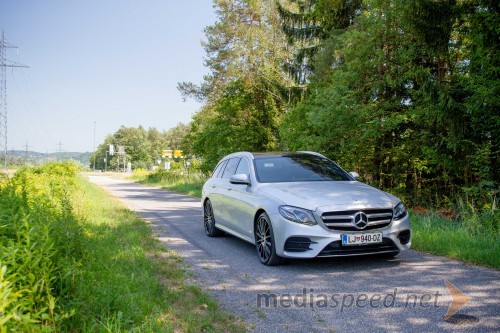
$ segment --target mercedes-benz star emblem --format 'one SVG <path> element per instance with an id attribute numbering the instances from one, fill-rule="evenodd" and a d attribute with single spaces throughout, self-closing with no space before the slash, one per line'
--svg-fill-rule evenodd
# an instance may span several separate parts
<path id="1" fill-rule="evenodd" d="M 368 218 L 367 218 L 366 214 L 360 211 L 354 217 L 354 226 L 358 229 L 363 229 L 367 226 L 368 222 Z"/>

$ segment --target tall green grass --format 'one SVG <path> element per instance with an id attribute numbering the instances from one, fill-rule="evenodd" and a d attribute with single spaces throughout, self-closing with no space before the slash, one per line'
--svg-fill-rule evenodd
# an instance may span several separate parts
<path id="1" fill-rule="evenodd" d="M 182 260 L 174 253 L 166 251 L 163 245 L 152 237 L 150 227 L 136 215 L 76 174 L 77 168 L 70 164 L 52 164 L 43 167 L 19 170 L 12 179 L 0 178 L 0 332 L 56 332 L 60 331 L 81 332 L 159 332 L 244 331 L 243 324 L 232 316 L 220 311 L 217 303 L 197 287 L 186 283 Z"/>
<path id="2" fill-rule="evenodd" d="M 52 164 L 40 168 L 19 170 L 11 180 L 4 178 L 0 181 L 0 331 L 17 331 L 21 332 L 58 330 L 62 322 L 73 315 L 73 311 L 64 306 L 65 301 L 75 288 L 75 279 L 78 269 L 78 262 L 82 249 L 80 245 L 80 229 L 70 204 L 70 195 L 75 186 L 74 178 L 77 168 L 70 164 L 56 165 Z"/>
<path id="3" fill-rule="evenodd" d="M 201 197 L 202 187 L 207 179 L 207 176 L 199 173 L 189 174 L 159 170 L 155 172 L 145 172 L 142 170 L 133 173 L 133 175 L 129 178 L 143 184 L 158 186 L 174 191 L 190 195 L 197 197 Z"/>
<path id="4" fill-rule="evenodd" d="M 459 216 L 455 219 L 446 219 L 442 218 L 437 214 L 428 214 L 424 215 L 416 214 L 412 214 L 411 218 L 413 233 L 412 248 L 417 250 L 445 256 L 461 260 L 465 262 L 488 266 L 495 268 L 500 268 L 500 237 L 499 233 L 500 225 L 500 216 L 494 206 L 486 210 L 478 211 L 469 205 L 461 207 Z"/>
<path id="5" fill-rule="evenodd" d="M 213 331 L 242 331 L 243 327 L 235 318 L 220 311 L 217 303 L 197 287 L 185 283 L 186 272 L 182 268 L 182 260 L 174 253 L 165 251 L 164 246 L 151 236 L 151 229 L 145 222 L 114 199 L 110 198 L 99 188 L 84 182 L 82 188 L 85 194 L 77 205 L 78 214 L 86 217 L 82 224 L 83 246 L 86 250 L 81 261 L 82 269 L 78 278 L 74 298 L 68 305 L 75 310 L 75 314 L 68 322 L 66 327 L 69 331 L 81 328 L 88 332 L 133 330 L 137 331 L 181 331 L 190 332 Z"/>

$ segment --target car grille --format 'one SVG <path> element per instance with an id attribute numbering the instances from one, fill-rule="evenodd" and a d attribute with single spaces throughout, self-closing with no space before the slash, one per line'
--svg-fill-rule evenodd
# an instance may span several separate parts
<path id="1" fill-rule="evenodd" d="M 327 245 L 318 255 L 318 257 L 348 256 L 353 255 L 362 255 L 382 253 L 398 252 L 399 251 L 397 247 L 391 239 L 387 238 L 383 238 L 383 242 L 379 244 L 358 245 L 352 246 L 342 246 L 341 241 L 335 241 Z"/>
<path id="2" fill-rule="evenodd" d="M 327 212 L 323 213 L 321 217 L 323 222 L 329 229 L 343 231 L 361 231 L 353 225 L 354 218 L 357 213 L 362 212 L 368 217 L 368 222 L 363 231 L 384 228 L 391 224 L 393 212 L 392 209 L 366 209 L 364 210 L 355 210 L 343 211 Z"/>

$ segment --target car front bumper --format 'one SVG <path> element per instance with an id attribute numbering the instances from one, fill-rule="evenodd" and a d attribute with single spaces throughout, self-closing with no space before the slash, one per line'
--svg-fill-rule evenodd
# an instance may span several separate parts
<path id="1" fill-rule="evenodd" d="M 388 226 L 383 228 L 366 231 L 346 231 L 330 230 L 320 222 L 316 225 L 312 226 L 292 222 L 285 219 L 278 213 L 270 216 L 272 223 L 275 241 L 276 251 L 279 256 L 289 258 L 339 257 L 350 256 L 400 252 L 409 249 L 411 245 L 411 227 L 408 214 L 400 220 L 395 220 Z M 373 233 L 376 232 L 382 232 L 383 243 L 377 244 L 373 244 L 349 246 L 343 246 L 341 240 L 342 234 L 354 234 Z"/>

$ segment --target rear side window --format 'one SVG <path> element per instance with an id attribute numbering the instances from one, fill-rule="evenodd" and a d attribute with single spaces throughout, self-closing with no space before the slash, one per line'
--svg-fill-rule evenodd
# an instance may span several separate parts
<path id="1" fill-rule="evenodd" d="M 234 175 L 238 165 L 240 158 L 238 157 L 234 158 L 232 158 L 228 161 L 223 173 L 222 178 L 224 179 L 228 179 L 233 175 Z"/>
<path id="2" fill-rule="evenodd" d="M 221 175 L 218 174 L 222 172 L 220 171 L 223 170 L 225 165 L 226 165 L 227 161 L 226 159 L 225 161 L 224 161 L 220 163 L 219 164 L 214 171 L 212 175 L 212 178 L 220 178 Z"/>

